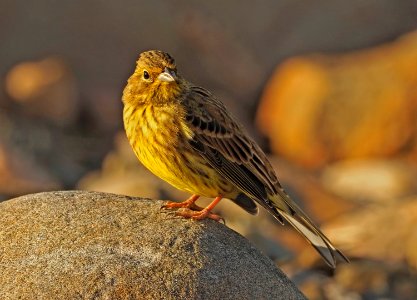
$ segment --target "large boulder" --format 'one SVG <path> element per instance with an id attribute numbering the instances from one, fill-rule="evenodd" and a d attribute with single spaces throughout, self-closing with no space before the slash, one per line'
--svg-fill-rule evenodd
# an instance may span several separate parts
<path id="1" fill-rule="evenodd" d="M 32 194 L 0 203 L 0 294 L 3 299 L 305 299 L 302 294 L 289 279 L 243 237 L 221 224 L 211 220 L 197 221 L 175 218 L 172 214 L 160 210 L 163 201 L 158 201 L 96 192 L 69 191 Z"/>

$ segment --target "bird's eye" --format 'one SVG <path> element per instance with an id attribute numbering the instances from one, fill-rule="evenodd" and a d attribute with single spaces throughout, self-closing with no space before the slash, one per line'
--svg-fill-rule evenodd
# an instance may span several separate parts
<path id="1" fill-rule="evenodd" d="M 143 74 L 143 78 L 146 80 L 148 80 L 150 77 L 149 73 L 145 70 L 144 70 Z"/>

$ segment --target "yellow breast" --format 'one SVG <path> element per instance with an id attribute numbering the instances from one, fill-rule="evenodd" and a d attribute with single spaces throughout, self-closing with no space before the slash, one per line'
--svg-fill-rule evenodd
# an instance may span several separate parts
<path id="1" fill-rule="evenodd" d="M 179 189 L 193 193 L 208 194 L 204 187 L 202 192 L 199 186 L 200 179 L 198 173 L 192 172 L 189 167 L 189 163 L 193 156 L 184 146 L 184 139 L 192 137 L 192 133 L 188 127 L 184 124 L 184 111 L 177 107 L 172 106 L 160 107 L 155 107 L 149 104 L 137 106 L 125 105 L 123 114 L 124 116 L 124 124 L 128 139 L 136 155 L 143 165 L 149 169 L 154 174 Z M 214 188 L 210 188 L 210 194 L 217 194 Z"/>

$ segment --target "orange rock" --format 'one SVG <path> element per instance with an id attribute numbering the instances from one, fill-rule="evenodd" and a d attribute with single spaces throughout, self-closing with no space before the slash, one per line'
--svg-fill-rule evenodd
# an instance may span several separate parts
<path id="1" fill-rule="evenodd" d="M 39 61 L 30 61 L 22 62 L 13 67 L 8 73 L 5 80 L 6 90 L 8 94 L 12 99 L 20 104 L 20 107 L 24 113 L 32 116 L 41 117 L 51 121 L 57 125 L 68 125 L 75 122 L 78 112 L 79 107 L 78 98 L 75 80 L 67 65 L 62 59 L 54 57 L 48 57 Z"/>
<path id="2" fill-rule="evenodd" d="M 276 71 L 265 88 L 257 116 L 257 123 L 262 132 L 270 138 L 272 150 L 304 166 L 313 168 L 322 166 L 326 162 L 347 158 L 382 156 L 389 156 L 405 150 L 412 138 L 417 125 L 415 121 L 417 98 L 415 97 L 417 89 L 417 31 L 403 37 L 392 43 L 374 48 L 343 55 L 314 55 L 292 58 L 283 63 Z"/>

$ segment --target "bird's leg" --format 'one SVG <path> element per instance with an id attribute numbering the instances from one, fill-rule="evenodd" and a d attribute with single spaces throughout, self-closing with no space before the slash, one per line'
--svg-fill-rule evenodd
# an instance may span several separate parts
<path id="1" fill-rule="evenodd" d="M 218 196 L 206 207 L 203 209 L 199 211 L 194 211 L 188 208 L 181 209 L 180 211 L 176 212 L 176 216 L 181 216 L 185 218 L 191 218 L 196 220 L 200 220 L 208 218 L 218 221 L 224 220 L 221 216 L 211 213 L 211 211 L 220 201 L 223 197 L 222 196 Z"/>
<path id="2" fill-rule="evenodd" d="M 198 199 L 200 196 L 195 194 L 186 200 L 182 202 L 177 202 L 169 201 L 164 205 L 161 207 L 166 209 L 179 208 L 184 208 L 196 210 L 200 210 L 204 209 L 200 207 L 195 204 L 195 203 Z"/>

